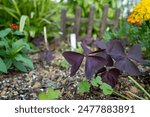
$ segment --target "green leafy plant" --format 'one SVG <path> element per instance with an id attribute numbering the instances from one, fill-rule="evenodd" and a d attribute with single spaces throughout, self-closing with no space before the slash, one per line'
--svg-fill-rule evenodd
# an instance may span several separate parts
<path id="1" fill-rule="evenodd" d="M 60 91 L 59 90 L 55 90 L 52 88 L 48 88 L 46 92 L 41 92 L 39 95 L 39 100 L 53 100 L 58 99 L 61 95 Z"/>
<path id="2" fill-rule="evenodd" d="M 28 23 L 26 23 L 25 28 L 25 30 L 29 32 L 30 36 L 33 38 L 36 36 L 42 35 L 42 31 L 44 26 L 48 27 L 51 30 L 47 30 L 49 31 L 48 34 L 49 37 L 57 36 L 58 34 L 59 24 L 58 19 L 59 21 L 59 13 L 60 5 L 54 1 L 50 0 L 24 0 L 20 2 L 20 0 L 0 0 L 0 13 L 1 11 L 0 17 L 4 17 L 0 19 L 0 29 L 2 26 L 2 28 L 6 27 L 11 23 L 19 23 L 21 16 L 26 16 L 27 19 L 28 17 Z"/>
<path id="3" fill-rule="evenodd" d="M 100 87 L 101 90 L 102 88 L 102 90 L 105 95 L 109 95 L 113 93 L 113 90 L 111 86 L 106 83 L 102 83 Z"/>
<path id="4" fill-rule="evenodd" d="M 80 93 L 83 93 L 91 91 L 90 90 L 90 85 L 88 81 L 86 80 L 82 81 L 78 84 L 78 89 Z"/>
<path id="5" fill-rule="evenodd" d="M 113 91 L 112 87 L 108 84 L 104 82 L 102 82 L 102 80 L 100 76 L 95 77 L 97 78 L 92 78 L 90 82 L 90 83 L 86 80 L 80 82 L 78 86 L 78 89 L 80 93 L 82 93 L 89 92 L 91 87 L 92 86 L 102 90 L 103 94 L 105 95 L 109 95 L 113 93 Z"/>
<path id="6" fill-rule="evenodd" d="M 15 68 L 23 72 L 27 72 L 27 68 L 29 68 L 33 69 L 34 67 L 32 61 L 32 60 L 28 55 L 27 57 L 27 52 L 30 51 L 31 51 L 29 44 L 25 41 L 24 36 L 24 34 L 17 30 L 13 30 L 9 28 L 5 29 L 0 31 L 0 72 L 7 73 L 9 69 Z"/>
<path id="7" fill-rule="evenodd" d="M 119 25 L 117 30 L 113 31 L 110 29 L 109 30 L 104 32 L 103 38 L 104 42 L 105 40 L 106 42 L 116 38 L 119 39 L 124 39 L 129 40 L 131 45 L 134 45 L 135 44 L 132 40 L 135 38 L 138 31 L 138 29 L 132 25 L 127 22 L 124 18 L 121 18 L 119 21 Z"/>
<path id="8" fill-rule="evenodd" d="M 142 50 L 145 54 L 145 55 L 148 59 L 150 56 L 150 47 L 149 43 L 150 43 L 149 37 L 150 33 L 149 21 L 146 22 L 148 23 L 144 22 L 140 25 L 142 26 L 133 25 L 124 20 L 121 22 L 123 22 L 121 26 L 120 24 L 120 28 L 117 31 L 113 32 L 109 31 L 111 32 L 107 32 L 105 33 L 103 38 L 105 39 L 103 40 L 110 40 L 114 38 L 118 38 L 127 39 L 129 42 L 129 46 L 133 46 L 135 44 L 140 44 L 142 48 Z M 125 30 L 127 31 L 124 31 Z"/>
<path id="9" fill-rule="evenodd" d="M 127 21 L 131 24 L 136 27 L 138 31 L 137 32 L 135 37 L 132 41 L 141 45 L 142 48 L 143 46 L 143 50 L 145 51 L 146 58 L 147 56 L 149 59 L 150 55 L 150 41 L 149 37 L 150 33 L 150 15 L 148 13 L 149 10 L 146 10 L 150 8 L 148 5 L 144 5 L 148 3 L 148 1 L 141 0 L 138 4 L 135 5 L 132 11 L 127 18 Z M 148 14 L 146 18 L 145 15 L 145 14 Z"/>
<path id="10" fill-rule="evenodd" d="M 94 4 L 96 8 L 96 17 L 101 17 L 102 15 L 102 9 L 105 4 L 109 4 L 109 17 L 112 17 L 114 13 L 114 8 L 116 8 L 116 4 L 117 5 L 115 0 L 99 0 L 101 1 L 93 0 L 77 0 L 71 1 L 73 0 L 67 0 L 67 2 L 64 2 L 64 0 L 61 0 L 66 8 L 68 8 L 69 15 L 72 15 L 73 12 L 73 15 L 76 9 L 78 5 L 79 6 L 82 8 L 82 16 L 84 17 L 88 17 L 89 12 L 90 8 L 90 5 Z"/>
<path id="11" fill-rule="evenodd" d="M 99 87 L 99 85 L 103 84 L 102 83 L 101 79 L 98 75 L 97 77 L 92 79 L 91 82 L 92 86 Z"/>
<path id="12" fill-rule="evenodd" d="M 102 81 L 101 77 L 97 76 L 94 80 L 93 78 L 91 82 L 92 86 L 93 86 L 101 89 L 105 95 L 108 95 L 113 93 L 113 90 L 111 86 L 106 83 L 102 82 Z"/>
<path id="13" fill-rule="evenodd" d="M 150 21 L 146 21 L 145 23 L 144 21 L 140 27 L 134 27 L 137 28 L 138 32 L 137 30 L 136 36 L 135 34 L 133 39 L 132 37 L 131 40 L 133 43 L 137 43 L 140 44 L 143 49 L 143 51 L 144 51 L 146 56 L 149 58 L 150 56 L 150 41 L 149 37 L 150 33 Z"/>

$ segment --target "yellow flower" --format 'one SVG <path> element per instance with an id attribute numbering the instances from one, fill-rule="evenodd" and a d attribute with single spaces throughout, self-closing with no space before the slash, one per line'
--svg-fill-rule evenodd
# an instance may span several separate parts
<path id="1" fill-rule="evenodd" d="M 140 24 L 144 21 L 150 20 L 150 7 L 149 3 L 150 5 L 150 0 L 141 0 L 141 2 L 136 5 L 133 10 L 131 14 L 128 16 L 127 21 L 133 24 Z"/>

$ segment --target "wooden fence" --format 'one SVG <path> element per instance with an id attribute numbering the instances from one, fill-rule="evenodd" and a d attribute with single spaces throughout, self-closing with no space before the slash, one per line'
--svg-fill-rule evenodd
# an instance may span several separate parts
<path id="1" fill-rule="evenodd" d="M 87 18 L 82 18 L 81 15 L 81 8 L 79 7 L 76 9 L 75 16 L 76 17 L 72 18 L 67 17 L 67 10 L 63 9 L 62 8 L 61 15 L 61 33 L 62 31 L 61 39 L 67 39 L 67 23 L 70 22 L 74 22 L 74 24 L 72 28 L 73 28 L 72 30 L 73 32 L 71 33 L 75 33 L 77 38 L 81 37 L 80 36 L 79 34 L 80 30 L 80 24 L 83 23 L 87 23 L 87 35 L 91 36 L 92 35 L 93 25 L 95 23 L 99 23 L 100 27 L 99 38 L 101 38 L 103 36 L 105 29 L 107 25 L 113 25 L 113 30 L 116 30 L 118 26 L 119 18 L 120 14 L 120 10 L 118 9 L 116 9 L 116 11 L 115 15 L 114 20 L 107 20 L 108 14 L 108 12 L 109 6 L 107 5 L 104 6 L 103 11 L 102 18 L 100 19 L 94 19 L 95 8 L 94 5 L 91 5 L 90 10 L 89 17 Z"/>

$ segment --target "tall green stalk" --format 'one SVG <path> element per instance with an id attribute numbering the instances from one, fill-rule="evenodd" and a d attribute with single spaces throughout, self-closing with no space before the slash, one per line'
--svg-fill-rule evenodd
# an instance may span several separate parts
<path id="1" fill-rule="evenodd" d="M 118 96 L 124 99 L 129 100 L 131 99 L 115 91 L 113 91 L 113 94 Z"/>
<path id="2" fill-rule="evenodd" d="M 130 76 L 128 76 L 129 79 L 138 87 L 139 87 L 140 90 L 146 94 L 149 99 L 150 99 L 150 94 L 137 82 Z"/>

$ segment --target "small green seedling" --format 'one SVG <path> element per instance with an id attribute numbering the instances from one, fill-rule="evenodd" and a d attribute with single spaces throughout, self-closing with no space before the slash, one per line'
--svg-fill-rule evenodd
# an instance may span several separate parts
<path id="1" fill-rule="evenodd" d="M 111 86 L 106 83 L 102 83 L 100 87 L 98 88 L 102 89 L 102 90 L 104 94 L 105 95 L 109 95 L 113 93 L 113 90 Z"/>
<path id="2" fill-rule="evenodd" d="M 96 76 L 98 77 L 92 79 L 91 82 L 92 86 L 99 88 L 103 91 L 104 95 L 109 95 L 113 93 L 113 89 L 112 88 L 109 84 L 102 82 L 102 80 L 100 76 Z"/>
<path id="3" fill-rule="evenodd" d="M 81 93 L 89 92 L 90 91 L 90 87 L 91 87 L 89 82 L 86 80 L 82 81 L 81 81 L 78 86 L 78 91 Z"/>
<path id="4" fill-rule="evenodd" d="M 97 77 L 92 79 L 91 82 L 92 86 L 98 87 L 98 86 L 102 84 L 101 78 L 98 76 Z"/>
<path id="5" fill-rule="evenodd" d="M 52 88 L 48 88 L 47 92 L 41 92 L 39 95 L 39 100 L 53 100 L 58 99 L 61 95 L 61 94 L 59 90 L 55 90 Z"/>
<path id="6" fill-rule="evenodd" d="M 69 65 L 67 61 L 65 60 L 61 60 L 56 63 L 56 65 L 60 66 L 62 68 L 67 69 Z"/>
<path id="7" fill-rule="evenodd" d="M 113 91 L 112 87 L 108 84 L 104 82 L 103 83 L 100 76 L 96 76 L 98 77 L 92 79 L 90 83 L 86 80 L 80 82 L 78 86 L 78 91 L 81 93 L 89 92 L 91 87 L 92 86 L 96 87 L 102 90 L 103 94 L 105 95 L 109 95 L 113 93 Z"/>

